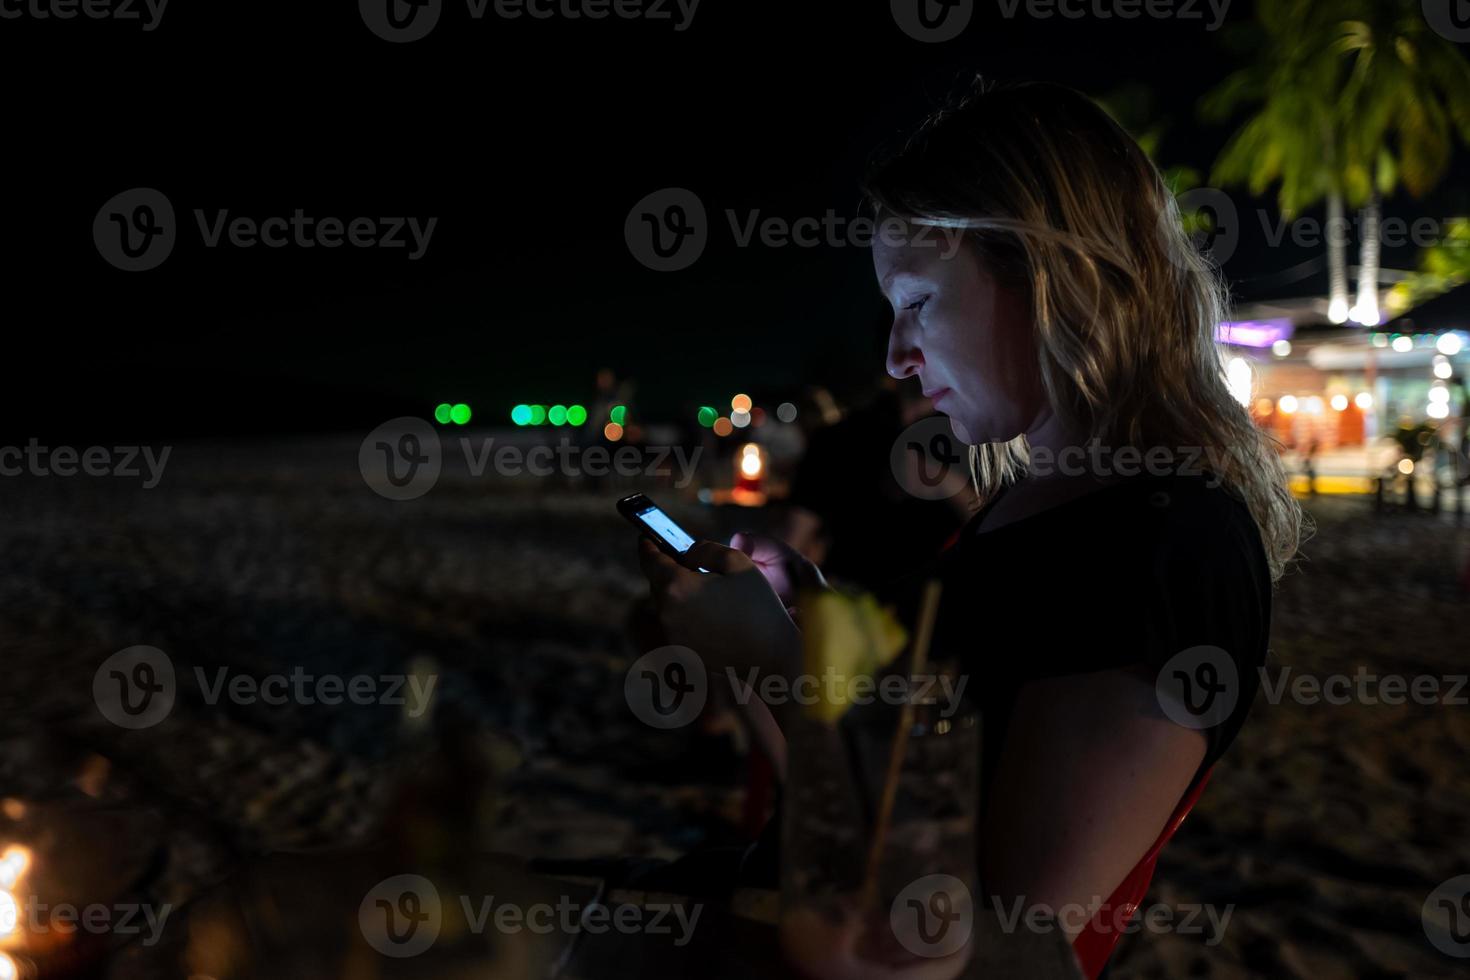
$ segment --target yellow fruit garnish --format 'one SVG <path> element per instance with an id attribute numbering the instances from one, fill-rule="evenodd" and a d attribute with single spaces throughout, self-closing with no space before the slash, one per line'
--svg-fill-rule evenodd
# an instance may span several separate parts
<path id="1" fill-rule="evenodd" d="M 803 635 L 803 672 L 816 680 L 815 699 L 804 704 L 807 716 L 834 725 L 850 707 L 853 679 L 862 676 L 871 677 L 894 660 L 908 641 L 907 633 L 889 609 L 879 606 L 875 598 L 867 593 L 853 596 L 830 590 L 803 593 L 798 600 L 798 613 Z"/>

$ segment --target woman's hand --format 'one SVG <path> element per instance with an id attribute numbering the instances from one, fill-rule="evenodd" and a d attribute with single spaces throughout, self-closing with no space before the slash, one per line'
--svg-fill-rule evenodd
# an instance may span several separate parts
<path id="1" fill-rule="evenodd" d="M 795 606 L 797 591 L 809 589 L 825 589 L 830 587 L 818 567 L 801 553 L 777 538 L 745 532 L 738 532 L 731 537 L 730 547 L 745 554 L 761 572 L 789 611 Z"/>
<path id="2" fill-rule="evenodd" d="M 785 674 L 796 669 L 800 650 L 800 635 L 783 602 L 756 561 L 747 552 L 708 541 L 699 542 L 683 555 L 683 565 L 663 553 L 648 538 L 639 538 L 639 562 L 650 583 L 653 599 L 670 642 L 696 651 L 712 672 L 732 667 L 743 677 L 750 668 Z M 747 545 L 764 557 L 771 553 L 747 541 Z M 701 567 L 709 569 L 708 575 L 696 570 Z"/>

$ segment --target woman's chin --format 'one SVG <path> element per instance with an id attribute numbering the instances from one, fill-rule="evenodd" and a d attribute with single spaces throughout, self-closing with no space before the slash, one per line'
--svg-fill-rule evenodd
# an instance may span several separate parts
<path id="1" fill-rule="evenodd" d="M 949 421 L 955 438 L 963 444 L 972 446 L 980 443 L 973 437 L 970 430 L 961 420 L 953 416 L 949 416 Z"/>

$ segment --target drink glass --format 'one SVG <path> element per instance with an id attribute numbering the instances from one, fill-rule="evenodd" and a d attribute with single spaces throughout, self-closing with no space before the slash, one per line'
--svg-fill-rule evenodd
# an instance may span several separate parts
<path id="1" fill-rule="evenodd" d="M 834 724 L 801 714 L 790 731 L 787 792 L 783 807 L 780 938 L 788 963 L 809 976 L 844 980 L 948 980 L 959 975 L 970 958 L 975 911 L 977 810 L 981 736 L 978 711 L 967 703 L 913 704 L 888 823 L 876 862 L 870 860 L 899 724 L 904 717 L 903 705 L 876 700 L 850 707 Z"/>

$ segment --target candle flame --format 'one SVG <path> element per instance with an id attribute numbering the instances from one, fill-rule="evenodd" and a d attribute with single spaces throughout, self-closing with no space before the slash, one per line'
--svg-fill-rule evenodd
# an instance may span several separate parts
<path id="1" fill-rule="evenodd" d="M 0 854 L 0 888 L 12 889 L 29 868 L 31 859 L 30 851 L 22 845 L 13 845 Z"/>

